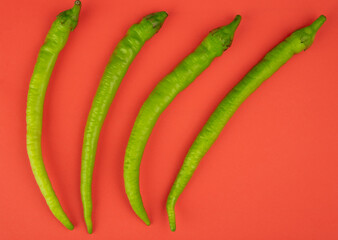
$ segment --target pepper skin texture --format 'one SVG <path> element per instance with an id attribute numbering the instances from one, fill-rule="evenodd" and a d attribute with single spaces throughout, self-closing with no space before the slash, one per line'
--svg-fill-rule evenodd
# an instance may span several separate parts
<path id="1" fill-rule="evenodd" d="M 84 136 L 82 153 L 81 176 L 81 197 L 83 206 L 84 216 L 88 233 L 92 233 L 93 229 L 92 222 L 92 183 L 92 179 L 98 140 L 103 123 L 118 88 L 130 65 L 147 40 L 149 40 L 152 36 L 158 32 L 167 17 L 167 13 L 162 11 L 162 12 L 153 13 L 143 18 L 141 22 L 132 26 L 128 31 L 125 37 L 119 42 L 112 55 L 106 67 L 92 104 L 85 129 Z"/>
<path id="2" fill-rule="evenodd" d="M 59 14 L 53 23 L 48 33 L 44 43 L 39 52 L 36 64 L 30 81 L 27 102 L 26 116 L 27 128 L 27 151 L 34 176 L 39 187 L 50 209 L 56 218 L 67 228 L 71 230 L 74 228 L 72 224 L 66 215 L 61 206 L 52 187 L 51 183 L 45 168 L 43 161 L 41 147 L 41 137 L 44 100 L 46 91 L 55 63 L 60 52 L 66 44 L 70 33 L 77 25 L 81 5 L 81 1 L 75 1 L 73 8 L 70 9 Z"/>
<path id="3" fill-rule="evenodd" d="M 203 72 L 211 63 L 213 59 L 221 55 L 224 51 L 230 47 L 236 30 L 241 20 L 241 16 L 237 16 L 229 25 L 218 28 L 210 32 L 207 36 L 195 50 L 194 52 L 187 56 L 184 60 L 179 63 L 173 71 L 160 81 L 144 103 L 140 110 L 133 127 L 126 150 L 124 165 L 124 180 L 126 193 L 132 208 L 139 218 L 149 225 L 150 221 L 145 210 L 140 193 L 139 182 L 139 173 L 142 156 L 148 139 L 157 120 L 161 114 L 177 95 L 193 82 L 197 76 Z"/>
<path id="4" fill-rule="evenodd" d="M 191 178 L 200 161 L 218 137 L 227 122 L 243 102 L 267 79 L 273 74 L 294 55 L 309 48 L 313 42 L 317 31 L 326 20 L 325 16 L 321 16 L 316 20 L 311 25 L 296 31 L 265 55 L 263 59 L 249 71 L 247 75 L 231 90 L 221 102 L 212 114 L 198 135 L 188 152 L 181 168 L 172 187 L 168 197 L 166 206 L 171 230 L 175 232 L 176 226 L 174 209 L 177 200 L 180 195 Z"/>

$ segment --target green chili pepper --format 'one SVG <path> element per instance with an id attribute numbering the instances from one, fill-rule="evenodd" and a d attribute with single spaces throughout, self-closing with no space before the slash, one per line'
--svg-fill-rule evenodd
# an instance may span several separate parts
<path id="1" fill-rule="evenodd" d="M 143 205 L 139 188 L 139 169 L 144 149 L 147 141 L 156 122 L 160 115 L 176 96 L 179 93 L 192 83 L 199 74 L 208 67 L 214 58 L 220 56 L 225 50 L 229 48 L 232 42 L 235 31 L 241 19 L 241 16 L 236 16 L 232 23 L 226 26 L 218 28 L 210 32 L 210 33 L 195 50 L 195 51 L 185 58 L 172 72 L 159 82 L 143 105 L 134 124 L 125 154 L 124 171 L 125 190 L 132 208 L 139 217 L 148 225 L 151 224 Z"/>
<path id="2" fill-rule="evenodd" d="M 144 17 L 140 23 L 134 25 L 128 30 L 127 34 L 118 44 L 112 55 L 101 80 L 94 99 L 92 105 L 88 118 L 85 130 L 82 153 L 81 180 L 81 195 L 84 212 L 84 217 L 87 227 L 88 232 L 92 234 L 92 222 L 91 218 L 92 212 L 91 186 L 96 152 L 98 140 L 101 128 L 110 106 L 117 90 L 131 63 L 147 40 L 149 40 L 154 34 L 158 32 L 167 16 L 167 12 L 157 12 Z"/>
<path id="3" fill-rule="evenodd" d="M 55 194 L 45 168 L 43 161 L 41 147 L 41 137 L 43 110 L 44 100 L 46 91 L 53 68 L 57 59 L 58 55 L 65 45 L 68 39 L 70 32 L 77 26 L 78 18 L 81 7 L 81 1 L 75 1 L 74 7 L 59 14 L 50 29 L 43 45 L 40 50 L 37 60 L 30 83 L 28 92 L 26 116 L 27 126 L 27 151 L 34 176 L 39 187 L 50 209 L 56 218 L 67 228 L 71 230 L 74 228 L 70 221 L 63 210 Z"/>
<path id="4" fill-rule="evenodd" d="M 306 27 L 296 31 L 269 52 L 265 56 L 257 65 L 253 67 L 245 77 L 231 90 L 221 102 L 211 116 L 195 140 L 186 156 L 182 166 L 172 187 L 167 200 L 167 211 L 171 230 L 175 232 L 176 226 L 174 209 L 177 200 L 192 176 L 200 161 L 220 134 L 225 125 L 241 104 L 251 94 L 267 79 L 274 73 L 294 55 L 310 47 L 313 42 L 317 31 L 326 20 L 325 16 L 320 16 L 314 23 Z"/>

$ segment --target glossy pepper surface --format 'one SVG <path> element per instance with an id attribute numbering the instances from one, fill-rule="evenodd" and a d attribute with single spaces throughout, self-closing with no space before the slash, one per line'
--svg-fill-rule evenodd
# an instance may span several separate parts
<path id="1" fill-rule="evenodd" d="M 44 43 L 39 52 L 36 64 L 30 81 L 27 102 L 26 116 L 27 130 L 26 140 L 27 142 L 27 151 L 34 176 L 39 187 L 50 209 L 56 218 L 68 229 L 73 229 L 73 225 L 64 212 L 54 191 L 43 162 L 41 147 L 41 136 L 42 126 L 43 108 L 46 90 L 55 64 L 58 56 L 60 52 L 64 47 L 68 39 L 70 33 L 77 26 L 79 14 L 81 7 L 81 1 L 75 1 L 73 8 L 59 14 L 53 23 L 48 33 Z"/>
<path id="2" fill-rule="evenodd" d="M 241 20 L 241 16 L 237 16 L 229 25 L 218 28 L 210 32 L 207 36 L 195 50 L 176 66 L 174 70 L 158 83 L 145 102 L 140 110 L 133 127 L 126 150 L 124 165 L 124 176 L 125 190 L 131 206 L 136 214 L 149 226 L 150 222 L 142 202 L 139 186 L 139 172 L 142 156 L 148 139 L 157 120 L 161 114 L 177 95 L 196 79 L 211 63 L 213 59 L 221 55 L 224 51 L 230 47 L 236 30 Z"/>
<path id="3" fill-rule="evenodd" d="M 167 16 L 167 12 L 157 12 L 144 17 L 141 22 L 131 26 L 126 35 L 117 45 L 106 67 L 94 98 L 85 128 L 82 152 L 81 177 L 81 197 L 83 205 L 84 217 L 87 227 L 88 232 L 92 233 L 93 229 L 92 224 L 92 189 L 91 191 L 93 171 L 98 140 L 103 123 L 118 88 L 130 65 L 147 40 L 149 40 L 161 27 Z"/>
<path id="4" fill-rule="evenodd" d="M 317 31 L 326 20 L 325 16 L 321 16 L 309 26 L 296 31 L 265 55 L 263 59 L 249 71 L 245 77 L 230 91 L 218 106 L 200 132 L 189 150 L 169 194 L 166 206 L 171 230 L 175 231 L 176 227 L 175 214 L 175 205 L 177 200 L 192 176 L 200 161 L 215 141 L 224 127 L 231 117 L 243 102 L 267 79 L 271 76 L 294 55 L 309 48 L 313 42 Z"/>

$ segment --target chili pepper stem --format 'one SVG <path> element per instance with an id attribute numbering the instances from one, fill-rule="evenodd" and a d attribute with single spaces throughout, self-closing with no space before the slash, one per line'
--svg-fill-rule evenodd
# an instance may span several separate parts
<path id="1" fill-rule="evenodd" d="M 241 17 L 240 15 L 236 15 L 233 21 L 228 25 L 223 27 L 223 28 L 227 27 L 231 32 L 234 32 L 237 28 L 241 21 Z"/>
<path id="2" fill-rule="evenodd" d="M 319 16 L 310 26 L 316 33 L 323 24 L 326 20 L 326 17 L 323 15 Z"/>

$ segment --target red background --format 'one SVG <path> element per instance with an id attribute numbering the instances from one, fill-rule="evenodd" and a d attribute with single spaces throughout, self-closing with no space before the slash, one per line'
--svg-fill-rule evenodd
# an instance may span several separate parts
<path id="1" fill-rule="evenodd" d="M 25 111 L 28 86 L 37 55 L 51 24 L 58 13 L 71 7 L 74 2 L 67 0 L 50 1 L 42 0 L 25 1 L 2 1 L 0 21 L 0 240 L 31 239 L 224 239 L 295 240 L 322 239 L 329 240 L 338 239 L 338 59 L 338 4 L 336 0 L 286 0 L 282 1 L 166 0 L 84 1 L 79 23 L 59 57 L 52 75 L 45 101 L 42 144 L 45 164 L 52 183 L 63 207 L 75 226 L 74 231 L 68 231 L 52 216 L 33 178 L 25 147 Z M 176 98 L 159 119 L 149 140 L 142 162 L 140 183 L 144 203 L 152 222 L 150 227 L 145 226 L 132 212 L 124 192 L 122 172 L 124 152 L 133 123 L 143 102 L 154 87 L 175 65 L 195 48 L 210 30 L 229 23 L 236 14 L 241 14 L 243 19 L 236 33 L 232 47 L 220 57 L 189 87 Z M 202 161 L 191 181 L 177 203 L 177 232 L 170 232 L 165 209 L 166 197 L 187 151 L 201 128 L 222 98 L 269 50 L 293 31 L 310 23 L 321 14 L 325 14 L 328 20 L 319 31 L 313 45 L 309 50 L 294 57 L 263 85 L 241 106 Z M 166 10 L 169 16 L 159 33 L 147 42 L 131 66 L 116 95 L 103 127 L 99 143 L 93 181 L 93 210 L 94 232 L 92 236 L 86 234 L 79 191 L 81 154 L 83 131 L 92 100 L 106 64 L 114 48 L 130 26 L 150 12 Z"/>

